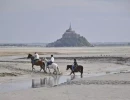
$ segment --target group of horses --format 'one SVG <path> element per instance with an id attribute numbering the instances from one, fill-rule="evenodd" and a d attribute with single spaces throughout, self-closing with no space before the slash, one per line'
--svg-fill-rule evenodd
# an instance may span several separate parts
<path id="1" fill-rule="evenodd" d="M 28 58 L 27 56 L 28 60 L 30 58 L 31 59 L 32 67 L 32 71 L 35 70 L 34 65 L 39 66 L 40 66 L 40 71 L 43 70 L 46 74 L 47 72 L 47 68 L 51 74 L 50 69 L 53 69 L 55 71 L 53 73 L 59 74 L 58 73 L 60 74 L 60 70 L 58 66 L 58 64 L 54 63 L 50 64 L 52 65 L 46 66 L 48 64 L 46 64 L 48 61 L 46 58 L 38 60 L 39 61 L 34 62 L 34 56 L 32 54 L 28 54 Z M 73 71 L 72 69 L 72 65 L 67 65 L 66 70 L 70 69 L 71 71 L 70 75 L 73 73 L 75 76 L 75 72 L 80 72 L 81 73 L 81 77 L 82 77 L 83 71 L 83 66 L 82 65 L 78 65 Z"/>

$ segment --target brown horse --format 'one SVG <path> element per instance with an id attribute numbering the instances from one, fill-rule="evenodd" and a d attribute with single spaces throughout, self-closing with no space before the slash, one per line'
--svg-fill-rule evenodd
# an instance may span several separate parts
<path id="1" fill-rule="evenodd" d="M 81 77 L 82 79 L 83 70 L 83 66 L 82 65 L 78 65 L 74 70 L 73 72 L 72 67 L 72 65 L 67 65 L 67 66 L 66 70 L 71 69 L 71 71 L 70 75 L 73 73 L 75 76 L 75 72 L 80 72 L 81 73 Z"/>
<path id="2" fill-rule="evenodd" d="M 33 71 L 33 69 L 36 69 L 33 67 L 35 64 L 36 66 L 40 66 L 41 69 L 40 69 L 40 72 L 43 68 L 44 72 L 46 72 L 46 70 L 45 70 L 45 63 L 42 60 L 38 60 L 37 62 L 34 62 L 34 56 L 32 56 L 31 54 L 28 54 L 28 57 L 27 57 L 29 59 L 30 58 L 31 59 L 31 63 L 32 63 L 32 71 Z M 34 62 L 34 63 L 33 62 Z"/>

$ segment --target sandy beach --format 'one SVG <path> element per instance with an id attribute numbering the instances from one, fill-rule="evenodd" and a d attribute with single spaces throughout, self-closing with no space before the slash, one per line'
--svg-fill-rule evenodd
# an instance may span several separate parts
<path id="1" fill-rule="evenodd" d="M 0 48 L 0 100 L 24 100 L 22 99 L 29 100 L 130 100 L 129 92 L 130 90 L 130 47 L 93 47 L 69 48 L 47 48 L 37 47 L 39 48 L 31 47 L 14 47 L 10 48 L 10 47 L 6 48 L 2 47 L 4 48 Z M 62 74 L 57 76 L 52 74 L 47 74 L 43 72 L 44 71 L 39 72 L 40 68 L 39 66 L 34 66 L 35 70 L 36 71 L 32 71 L 30 60 L 26 58 L 29 53 L 34 54 L 34 52 L 38 52 L 41 58 L 45 57 L 49 60 L 50 55 L 53 54 L 55 58 L 55 62 L 59 65 L 60 70 Z M 83 78 L 80 78 L 80 73 L 76 73 L 76 76 L 70 75 L 70 70 L 66 70 L 66 66 L 73 63 L 73 58 L 76 58 L 79 65 L 83 65 L 84 69 Z M 50 71 L 53 72 L 53 70 Z"/>

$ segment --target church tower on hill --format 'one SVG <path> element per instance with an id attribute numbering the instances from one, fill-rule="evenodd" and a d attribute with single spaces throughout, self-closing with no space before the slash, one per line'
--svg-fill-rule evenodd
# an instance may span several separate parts
<path id="1" fill-rule="evenodd" d="M 91 44 L 87 41 L 85 37 L 81 36 L 79 35 L 81 34 L 77 34 L 75 31 L 72 30 L 71 23 L 69 29 L 66 30 L 62 36 L 62 38 L 58 39 L 54 42 L 47 44 L 47 47 L 78 47 L 87 46 L 91 46 Z"/>
<path id="2" fill-rule="evenodd" d="M 69 29 L 66 30 L 66 32 L 72 32 L 71 24 L 70 22 L 70 26 Z"/>
<path id="3" fill-rule="evenodd" d="M 62 36 L 62 38 L 68 38 L 76 36 L 80 36 L 81 35 L 77 34 L 76 33 L 73 29 L 72 31 L 71 25 L 71 23 L 69 29 L 68 28 Z"/>

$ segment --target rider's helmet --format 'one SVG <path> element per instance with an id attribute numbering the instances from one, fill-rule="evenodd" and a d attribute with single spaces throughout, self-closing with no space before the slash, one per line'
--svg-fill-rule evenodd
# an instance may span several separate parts
<path id="1" fill-rule="evenodd" d="M 75 57 L 74 60 L 75 61 L 76 61 Z"/>
<path id="2" fill-rule="evenodd" d="M 53 55 L 50 56 L 53 57 Z"/>

